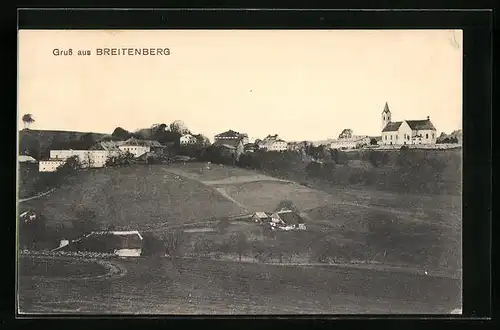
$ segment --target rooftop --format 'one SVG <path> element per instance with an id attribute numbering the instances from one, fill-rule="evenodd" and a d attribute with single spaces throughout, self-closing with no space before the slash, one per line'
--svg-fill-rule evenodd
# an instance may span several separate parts
<path id="1" fill-rule="evenodd" d="M 238 132 L 230 129 L 230 130 L 218 134 L 214 136 L 217 138 L 233 138 L 242 137 L 248 137 L 248 135 L 247 134 Z"/>

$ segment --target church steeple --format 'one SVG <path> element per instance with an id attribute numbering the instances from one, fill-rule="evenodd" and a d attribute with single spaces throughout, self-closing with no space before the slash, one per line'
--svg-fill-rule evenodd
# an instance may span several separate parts
<path id="1" fill-rule="evenodd" d="M 389 108 L 388 103 L 386 102 L 383 110 L 382 115 L 381 129 L 383 130 L 391 120 L 391 112 Z"/>

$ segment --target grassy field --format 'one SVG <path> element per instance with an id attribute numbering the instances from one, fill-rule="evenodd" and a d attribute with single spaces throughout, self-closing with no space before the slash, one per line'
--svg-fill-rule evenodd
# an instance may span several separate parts
<path id="1" fill-rule="evenodd" d="M 202 170 L 203 164 L 191 164 L 175 166 L 175 172 L 180 175 L 185 175 L 223 191 L 229 197 L 249 211 L 272 211 L 284 200 L 291 201 L 308 216 L 307 223 L 308 229 L 305 233 L 279 235 L 274 243 L 261 239 L 259 244 L 267 248 L 280 245 L 285 255 L 306 255 L 314 259 L 314 254 L 323 249 L 330 249 L 330 254 L 351 260 L 368 260 L 385 263 L 407 265 L 418 268 L 434 268 L 461 269 L 461 201 L 459 197 L 446 195 L 400 194 L 374 190 L 344 189 L 333 187 L 327 192 L 309 188 L 296 183 L 282 182 L 270 178 L 258 181 L 252 180 L 252 171 L 241 169 L 233 169 L 227 166 Z M 221 237 L 213 233 L 203 235 L 203 239 L 209 239 L 216 245 L 230 237 L 232 231 L 244 231 L 250 239 L 255 239 L 255 224 L 237 229 L 232 225 Z M 189 241 L 201 240 L 200 234 L 191 234 Z M 254 251 L 250 250 L 245 254 L 252 255 Z M 225 175 L 230 179 L 220 180 Z M 241 182 L 244 177 L 248 182 Z"/>
<path id="2" fill-rule="evenodd" d="M 69 224 L 76 218 L 78 210 L 84 209 L 94 211 L 99 225 L 104 228 L 112 224 L 117 229 L 131 229 L 144 230 L 160 226 L 180 224 L 187 222 L 199 221 L 212 217 L 222 217 L 241 214 L 241 208 L 223 197 L 215 190 L 197 181 L 183 178 L 179 178 L 172 174 L 164 171 L 162 166 L 142 166 L 138 165 L 126 168 L 108 168 L 81 172 L 69 182 L 49 195 L 23 203 L 23 208 L 31 208 L 44 214 L 50 227 L 59 224 Z"/>
<path id="3" fill-rule="evenodd" d="M 138 260 L 122 260 L 114 262 L 121 268 L 125 269 L 125 275 L 116 278 L 61 281 L 56 278 L 61 272 L 58 268 L 63 267 L 68 273 L 68 264 L 79 268 L 78 262 L 66 263 L 51 259 L 47 260 L 49 271 L 43 276 L 34 276 L 32 268 L 21 268 L 19 283 L 20 311 L 27 313 L 100 313 L 165 314 L 300 314 L 409 313 L 447 314 L 454 308 L 461 307 L 460 284 L 455 280 L 408 274 L 349 269 L 336 269 L 317 267 L 291 267 L 256 264 L 242 264 L 227 262 L 180 260 L 174 261 L 163 258 L 142 258 Z"/>
<path id="4" fill-rule="evenodd" d="M 307 231 L 299 234 L 286 233 L 270 239 L 259 233 L 260 229 L 257 224 L 231 225 L 224 233 L 210 232 L 188 234 L 185 243 L 185 251 L 192 250 L 195 243 L 201 239 L 212 240 L 211 245 L 216 249 L 237 232 L 244 232 L 249 240 L 259 240 L 258 247 L 246 249 L 245 254 L 252 256 L 259 249 L 278 250 L 287 257 L 299 256 L 308 261 L 317 261 L 325 256 L 349 261 L 358 260 L 370 260 L 376 262 L 405 265 L 423 269 L 461 269 L 461 202 L 457 196 L 434 196 L 411 194 L 404 195 L 373 190 L 338 189 L 333 187 L 331 191 L 321 191 L 291 182 L 286 182 L 245 169 L 214 165 L 207 170 L 204 163 L 189 163 L 167 166 L 135 166 L 128 168 L 110 168 L 81 172 L 73 181 L 44 197 L 21 204 L 23 209 L 31 208 L 41 211 L 48 220 L 49 226 L 60 224 L 70 225 L 82 208 L 95 211 L 98 224 L 103 228 L 112 225 L 117 229 L 135 229 L 143 231 L 156 231 L 178 225 L 204 222 L 257 211 L 273 211 L 284 200 L 293 202 L 306 216 Z"/>

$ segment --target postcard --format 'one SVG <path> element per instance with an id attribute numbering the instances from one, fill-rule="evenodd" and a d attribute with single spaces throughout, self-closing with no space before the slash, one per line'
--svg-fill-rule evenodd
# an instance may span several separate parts
<path id="1" fill-rule="evenodd" d="M 18 33 L 18 132 L 17 307 L 19 314 L 44 315 L 134 314 L 143 315 L 462 314 L 462 30 L 23 30 Z"/>

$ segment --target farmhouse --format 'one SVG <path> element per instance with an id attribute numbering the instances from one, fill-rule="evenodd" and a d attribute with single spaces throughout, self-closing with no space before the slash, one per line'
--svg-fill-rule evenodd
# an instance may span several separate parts
<path id="1" fill-rule="evenodd" d="M 240 133 L 233 130 L 228 130 L 228 131 L 221 133 L 218 134 L 214 136 L 214 143 L 219 142 L 219 144 L 223 144 L 224 141 L 235 140 L 242 140 L 243 145 L 247 144 L 249 142 L 248 139 L 248 135 L 245 133 Z"/>
<path id="2" fill-rule="evenodd" d="M 59 166 L 60 166 L 64 164 L 66 160 L 64 159 L 50 159 L 46 160 L 41 160 L 39 163 L 39 172 L 55 172 Z"/>
<path id="3" fill-rule="evenodd" d="M 104 167 L 107 159 L 111 156 L 118 153 L 120 151 L 98 150 L 73 150 L 50 150 L 50 154 L 49 163 L 45 164 L 40 163 L 40 171 L 53 171 L 62 163 L 70 157 L 77 156 L 79 160 L 83 167 L 90 168 L 99 168 Z"/>
<path id="4" fill-rule="evenodd" d="M 255 152 L 258 148 L 258 146 L 254 143 L 248 143 L 244 145 L 244 152 Z"/>
<path id="5" fill-rule="evenodd" d="M 257 223 L 263 223 L 270 222 L 271 220 L 271 213 L 265 212 L 255 212 L 252 216 L 252 220 Z"/>
<path id="6" fill-rule="evenodd" d="M 165 147 L 157 141 L 151 140 L 141 140 L 134 138 L 130 138 L 120 145 L 119 149 L 124 152 L 128 152 L 133 153 L 134 157 L 138 157 L 147 152 L 159 152 Z"/>
<path id="7" fill-rule="evenodd" d="M 332 141 L 330 144 L 330 148 L 333 149 L 357 149 L 370 144 L 370 138 L 367 136 L 352 136 L 350 137 L 340 138 L 337 140 Z"/>
<path id="8" fill-rule="evenodd" d="M 382 122 L 381 145 L 395 145 L 418 144 L 435 144 L 437 139 L 436 129 L 430 120 L 429 115 L 426 120 L 406 120 L 395 122 L 391 122 L 391 112 L 386 101 L 386 103 L 382 115 Z"/>
<path id="9" fill-rule="evenodd" d="M 238 159 L 240 155 L 244 152 L 244 146 L 243 139 L 217 139 L 219 140 L 215 140 L 214 145 L 220 146 L 225 148 L 231 154 L 237 159 Z"/>
<path id="10" fill-rule="evenodd" d="M 276 134 L 272 135 L 268 135 L 264 140 L 259 141 L 258 146 L 261 150 L 262 149 L 269 151 L 283 151 L 287 150 L 288 146 L 287 142 L 282 139 Z"/>
<path id="11" fill-rule="evenodd" d="M 189 134 L 185 134 L 180 137 L 180 144 L 183 145 L 193 145 L 197 143 L 198 142 L 198 138 L 197 140 L 196 136 Z"/>
<path id="12" fill-rule="evenodd" d="M 289 230 L 306 230 L 306 227 L 303 218 L 297 213 L 291 210 L 284 210 L 286 209 L 273 213 L 271 216 L 272 219 L 278 223 L 282 224 L 279 229 L 288 231 Z"/>
<path id="13" fill-rule="evenodd" d="M 137 231 L 104 231 L 100 232 L 93 232 L 70 242 L 62 240 L 60 246 L 56 250 L 71 251 L 75 252 L 78 251 L 104 253 L 111 253 L 120 256 L 136 257 L 141 256 L 143 236 Z"/>

